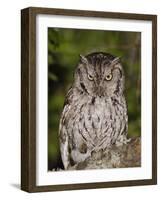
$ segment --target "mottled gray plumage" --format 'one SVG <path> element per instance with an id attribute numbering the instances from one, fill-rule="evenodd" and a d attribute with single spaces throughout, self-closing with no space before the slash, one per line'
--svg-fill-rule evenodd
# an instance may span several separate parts
<path id="1" fill-rule="evenodd" d="M 63 110 L 60 121 L 59 132 L 61 155 L 65 170 L 69 168 L 68 167 L 83 161 L 88 157 L 90 157 L 92 152 L 95 152 L 109 148 L 114 144 L 119 145 L 126 143 L 127 130 L 128 125 L 127 108 L 125 98 L 123 93 L 124 91 L 124 79 L 125 79 L 122 65 L 119 58 L 106 53 L 99 52 L 97 53 L 93 53 L 86 56 L 80 56 L 80 60 L 74 74 L 74 81 L 67 94 Z"/>

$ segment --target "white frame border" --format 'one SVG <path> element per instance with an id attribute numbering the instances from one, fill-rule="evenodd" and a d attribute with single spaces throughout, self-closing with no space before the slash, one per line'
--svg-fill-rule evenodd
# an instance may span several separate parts
<path id="1" fill-rule="evenodd" d="M 42 14 L 36 16 L 36 72 L 37 70 L 36 79 L 36 94 L 37 98 L 36 107 L 37 112 L 36 117 L 36 186 L 47 185 L 67 184 L 101 182 L 117 181 L 130 180 L 135 180 L 152 179 L 152 105 L 152 22 L 143 20 L 107 19 L 88 17 L 75 17 L 56 15 L 40 15 Z M 47 120 L 48 104 L 47 100 L 48 98 L 47 85 L 48 81 L 47 77 L 48 69 L 47 55 L 48 27 L 88 29 L 123 31 L 128 31 L 141 32 L 141 108 L 141 122 L 142 142 L 141 146 L 142 156 L 141 162 L 142 166 L 138 168 L 110 169 L 95 170 L 73 171 L 48 172 L 47 146 L 48 144 L 47 139 L 48 135 L 47 133 L 48 125 Z"/>

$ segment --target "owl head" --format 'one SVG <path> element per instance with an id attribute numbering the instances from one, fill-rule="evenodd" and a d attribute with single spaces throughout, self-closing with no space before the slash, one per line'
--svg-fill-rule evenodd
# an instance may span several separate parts
<path id="1" fill-rule="evenodd" d="M 99 52 L 95 52 L 97 53 L 92 53 L 85 56 L 80 55 L 80 60 L 76 69 L 74 79 L 74 83 L 76 87 L 77 88 L 88 95 L 97 97 L 97 96 L 101 97 L 105 96 L 109 97 L 114 95 L 120 95 L 123 93 L 124 87 L 124 75 L 123 68 L 122 66 L 119 58 L 107 53 Z"/>

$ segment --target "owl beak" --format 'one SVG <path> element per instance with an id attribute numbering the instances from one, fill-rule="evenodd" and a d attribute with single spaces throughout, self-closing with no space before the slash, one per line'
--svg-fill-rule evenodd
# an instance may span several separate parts
<path id="1" fill-rule="evenodd" d="M 100 85 L 97 90 L 97 95 L 100 97 L 104 96 L 103 95 L 103 89 Z"/>

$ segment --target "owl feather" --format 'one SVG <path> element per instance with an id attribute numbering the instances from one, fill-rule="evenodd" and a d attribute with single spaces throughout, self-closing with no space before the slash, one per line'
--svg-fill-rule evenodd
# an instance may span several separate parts
<path id="1" fill-rule="evenodd" d="M 113 145 L 121 145 L 127 142 L 128 119 L 127 112 L 127 107 L 124 95 L 124 82 L 125 80 L 123 68 L 119 58 L 107 53 L 97 52 L 84 56 L 80 55 L 80 60 L 75 71 L 73 83 L 66 96 L 64 106 L 61 117 L 59 127 L 59 134 L 61 155 L 65 170 L 69 168 L 69 167 L 82 162 L 86 159 L 91 156 L 92 153 L 109 148 Z"/>

